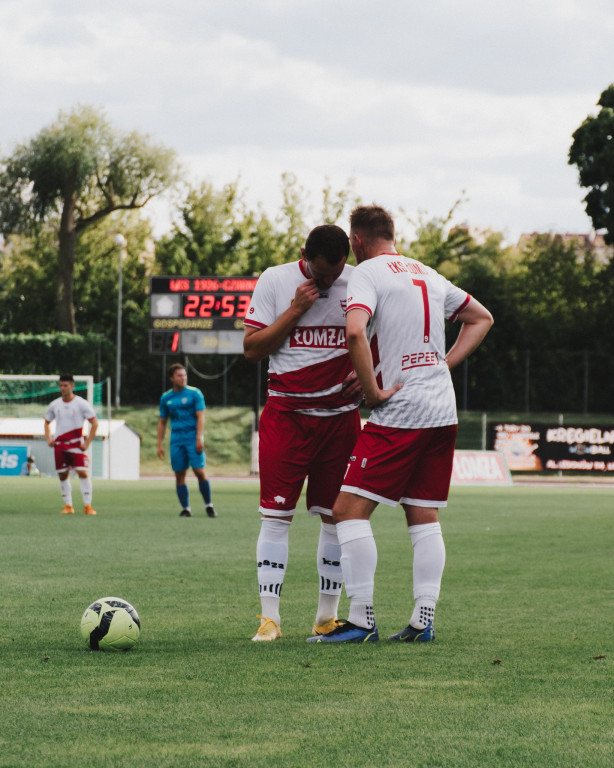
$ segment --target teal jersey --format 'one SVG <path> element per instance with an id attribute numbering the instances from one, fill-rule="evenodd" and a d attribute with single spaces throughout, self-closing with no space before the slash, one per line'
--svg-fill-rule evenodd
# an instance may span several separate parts
<path id="1" fill-rule="evenodd" d="M 177 391 L 169 390 L 161 396 L 159 410 L 160 417 L 171 421 L 171 443 L 182 441 L 194 441 L 196 437 L 197 412 L 205 409 L 205 402 L 203 394 L 200 389 L 187 385 L 184 389 Z"/>

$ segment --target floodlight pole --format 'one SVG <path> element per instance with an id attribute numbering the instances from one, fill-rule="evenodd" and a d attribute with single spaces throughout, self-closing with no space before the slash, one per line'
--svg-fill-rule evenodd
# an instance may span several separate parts
<path id="1" fill-rule="evenodd" d="M 115 403 L 116 409 L 120 409 L 121 375 L 121 354 L 122 332 L 122 299 L 123 277 L 123 259 L 126 253 L 127 240 L 123 235 L 118 233 L 114 238 L 114 244 L 118 247 L 119 253 L 118 284 L 117 328 L 116 359 L 116 374 Z"/>

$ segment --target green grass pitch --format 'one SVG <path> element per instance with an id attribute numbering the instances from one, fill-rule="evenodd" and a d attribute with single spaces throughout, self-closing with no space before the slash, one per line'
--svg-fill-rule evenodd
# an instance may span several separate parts
<path id="1" fill-rule="evenodd" d="M 0 480 L 0 766 L 96 766 L 261 767 L 517 766 L 610 768 L 614 763 L 614 491 L 609 488 L 547 488 L 455 489 L 441 517 L 447 549 L 447 565 L 436 617 L 437 641 L 426 645 L 377 644 L 333 647 L 307 644 L 317 600 L 315 562 L 318 522 L 299 511 L 290 532 L 290 558 L 282 602 L 282 640 L 272 644 L 252 644 L 259 608 L 255 568 L 258 493 L 257 482 L 213 481 L 217 520 L 205 517 L 193 479 L 191 484 L 193 519 L 180 518 L 172 479 L 94 483 L 95 519 L 82 515 L 77 481 L 73 484 L 77 515 L 60 516 L 61 501 L 55 479 L 16 478 Z M 410 610 L 410 543 L 401 511 L 379 507 L 372 519 L 379 552 L 375 602 L 376 618 L 382 638 L 406 625 Z M 137 607 L 143 627 L 138 645 L 128 653 L 91 652 L 78 633 L 81 614 L 94 599 L 110 595 L 121 596 Z M 345 618 L 348 600 L 343 595 L 340 613 Z"/>

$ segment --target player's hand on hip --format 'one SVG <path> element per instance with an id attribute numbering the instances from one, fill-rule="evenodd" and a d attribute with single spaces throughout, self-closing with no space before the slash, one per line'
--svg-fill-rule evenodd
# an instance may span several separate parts
<path id="1" fill-rule="evenodd" d="M 397 391 L 404 386 L 401 382 L 393 387 L 385 390 L 379 389 L 373 393 L 365 396 L 365 402 L 367 406 L 372 409 L 379 407 L 388 401 Z"/>

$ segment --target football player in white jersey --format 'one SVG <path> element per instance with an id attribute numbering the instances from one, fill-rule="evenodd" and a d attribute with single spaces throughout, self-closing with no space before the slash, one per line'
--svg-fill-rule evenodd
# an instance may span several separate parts
<path id="1" fill-rule="evenodd" d="M 349 251 L 349 238 L 342 229 L 333 225 L 323 225 L 312 230 L 306 241 L 301 260 L 267 269 L 258 280 L 245 320 L 244 352 L 248 360 L 256 362 L 269 355 L 268 397 L 259 424 L 260 503 L 261 527 L 257 545 L 258 580 L 261 604 L 261 623 L 253 641 L 272 641 L 281 637 L 279 604 L 288 558 L 289 529 L 304 482 L 308 477 L 306 502 L 310 516 L 321 516 L 321 525 L 317 556 L 319 583 L 319 600 L 313 628 L 315 634 L 324 634 L 337 625 L 337 609 L 342 586 L 339 545 L 332 517 L 332 507 L 339 491 L 349 456 L 360 430 L 358 405 L 362 397 L 345 342 L 345 307 L 348 277 L 353 268 L 345 264 Z"/>
<path id="2" fill-rule="evenodd" d="M 70 468 L 74 469 L 80 479 L 80 488 L 86 515 L 97 515 L 92 506 L 92 484 L 88 473 L 89 459 L 87 451 L 96 434 L 98 423 L 91 405 L 84 399 L 74 393 L 74 377 L 70 374 L 63 374 L 58 378 L 61 396 L 50 403 L 44 417 L 44 425 L 45 437 L 49 446 L 54 448 L 56 470 L 58 474 L 61 495 L 65 505 L 61 514 L 74 514 L 71 485 L 69 478 Z M 86 419 L 90 424 L 89 433 L 83 438 L 83 424 Z M 51 435 L 51 424 L 55 419 L 55 436 Z"/>
<path id="3" fill-rule="evenodd" d="M 374 617 L 373 598 L 377 551 L 369 519 L 378 502 L 394 507 L 400 502 L 404 510 L 413 548 L 413 582 L 414 602 L 408 626 L 389 638 L 410 643 L 435 640 L 434 613 L 445 563 L 445 550 L 437 509 L 447 505 L 457 427 L 456 403 L 450 372 L 482 342 L 494 319 L 483 305 L 427 266 L 396 252 L 393 220 L 388 212 L 378 206 L 360 206 L 351 213 L 350 242 L 358 264 L 349 280 L 346 325 L 349 351 L 368 406 L 373 409 L 352 453 L 341 490 L 333 511 L 342 552 L 341 563 L 350 605 L 349 618 L 327 634 L 307 640 L 319 642 L 371 642 L 380 639 Z M 444 324 L 446 319 L 462 323 L 456 342 L 446 354 Z"/>

